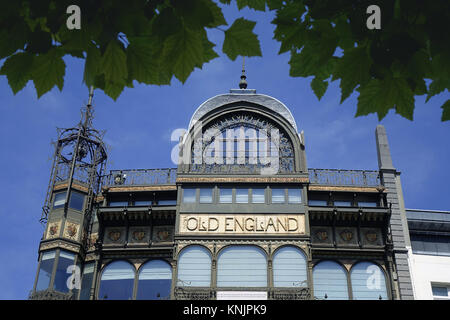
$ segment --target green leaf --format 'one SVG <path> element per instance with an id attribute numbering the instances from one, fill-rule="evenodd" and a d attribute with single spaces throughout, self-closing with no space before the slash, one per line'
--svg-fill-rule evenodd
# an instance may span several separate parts
<path id="1" fill-rule="evenodd" d="M 105 82 L 111 82 L 121 84 L 125 84 L 128 74 L 126 56 L 125 52 L 120 43 L 116 40 L 111 40 L 107 46 L 105 51 L 101 59 L 101 71 L 105 76 Z"/>
<path id="2" fill-rule="evenodd" d="M 248 7 L 255 10 L 261 11 L 265 11 L 266 1 L 267 0 L 236 0 L 239 11 L 240 10 L 247 6 Z"/>
<path id="3" fill-rule="evenodd" d="M 149 39 L 144 41 L 140 40 L 133 40 L 127 48 L 127 58 L 128 70 L 131 77 L 141 83 L 152 84 L 161 84 L 159 80 L 158 71 L 158 62 L 157 58 L 155 54 L 156 39 Z"/>
<path id="4" fill-rule="evenodd" d="M 210 10 L 213 17 L 213 21 L 206 26 L 209 28 L 214 28 L 221 25 L 227 25 L 227 23 L 224 17 L 223 13 L 221 9 L 216 3 L 211 0 L 204 0 L 205 5 L 207 5 Z"/>
<path id="5" fill-rule="evenodd" d="M 183 28 L 181 31 L 167 38 L 164 45 L 163 55 L 165 58 L 164 63 L 172 64 L 174 76 L 183 83 L 187 80 L 188 77 L 194 69 L 196 65 L 202 65 L 204 61 L 202 38 L 200 33 L 191 30 L 187 28 Z"/>
<path id="6" fill-rule="evenodd" d="M 315 77 L 311 82 L 311 87 L 318 99 L 319 99 L 319 101 L 326 91 L 328 86 L 328 81 L 325 81 L 321 80 L 317 77 Z"/>
<path id="7" fill-rule="evenodd" d="M 260 44 L 256 34 L 253 33 L 253 29 L 257 22 L 250 21 L 243 18 L 240 18 L 235 20 L 231 27 L 225 31 L 225 37 L 223 45 L 222 50 L 230 59 L 234 61 L 238 55 L 250 57 L 251 56 L 261 56 Z"/>
<path id="8" fill-rule="evenodd" d="M 0 75 L 7 75 L 8 83 L 12 90 L 14 94 L 15 94 L 24 88 L 27 83 L 31 78 L 31 72 L 33 65 L 33 60 L 34 56 L 29 53 L 17 53 L 17 54 L 10 56 L 4 63 L 0 71 Z"/>
<path id="9" fill-rule="evenodd" d="M 414 102 L 414 95 L 406 80 L 402 78 L 391 78 L 393 77 L 381 80 L 373 79 L 364 86 L 362 86 L 357 90 L 361 93 L 358 98 L 358 104 L 356 116 L 366 115 L 370 113 L 377 113 L 379 120 L 383 119 L 391 108 L 394 108 L 398 114 L 410 120 L 413 120 Z"/>
<path id="10" fill-rule="evenodd" d="M 449 121 L 450 119 L 450 99 L 446 101 L 441 107 L 443 110 L 441 121 Z"/>
<path id="11" fill-rule="evenodd" d="M 38 98 L 44 94 L 49 91 L 56 85 L 61 92 L 64 84 L 65 64 L 62 58 L 63 52 L 57 48 L 53 48 L 47 53 L 41 54 L 34 58 L 33 64 L 32 77 L 35 87 L 37 92 Z"/>
<path id="12" fill-rule="evenodd" d="M 97 75 L 100 71 L 99 67 L 101 63 L 101 53 L 99 49 L 95 46 L 94 45 L 90 45 L 87 50 L 86 54 L 86 58 L 84 72 L 83 80 L 89 88 L 92 85 L 94 85 L 95 79 Z"/>
<path id="13" fill-rule="evenodd" d="M 335 73 L 333 77 L 333 80 L 340 78 L 341 98 L 341 105 L 351 94 L 357 85 L 363 85 L 370 80 L 370 69 L 372 62 L 366 51 L 366 47 L 358 47 L 345 50 L 343 57 L 337 60 L 336 65 Z"/>

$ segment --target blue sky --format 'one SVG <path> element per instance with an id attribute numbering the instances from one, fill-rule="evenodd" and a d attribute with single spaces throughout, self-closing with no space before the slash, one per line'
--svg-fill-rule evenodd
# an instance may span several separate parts
<path id="1" fill-rule="evenodd" d="M 0 215 L 2 220 L 0 235 L 0 299 L 26 299 L 36 274 L 38 245 L 44 229 L 38 222 L 49 179 L 53 149 L 51 143 L 56 137 L 56 127 L 70 127 L 77 124 L 80 118 L 80 107 L 87 103 L 88 89 L 82 84 L 83 60 L 67 57 L 65 61 L 67 66 L 63 92 L 55 89 L 38 99 L 31 81 L 18 95 L 13 95 L 4 76 L 0 76 L 0 162 L 1 198 Z M 171 86 L 149 86 L 136 84 L 134 89 L 127 88 L 115 102 L 98 90 L 94 95 L 95 114 L 94 124 L 96 128 L 106 130 L 105 141 L 109 147 L 108 169 L 151 168 L 175 167 L 170 158 L 175 142 L 170 141 L 171 132 L 178 128 L 187 128 L 191 115 L 201 103 L 211 97 L 238 87 L 242 60 L 231 61 L 221 53 L 223 34 L 219 29 L 209 32 L 210 40 L 218 44 L 216 50 L 220 56 L 193 73 L 184 85 L 174 78 Z M 255 31 L 260 39 L 263 57 L 246 58 L 247 79 L 250 88 L 279 99 L 291 110 L 300 130 L 304 130 L 308 168 L 374 169 L 378 167 L 375 140 L 375 128 L 379 123 L 376 114 L 355 118 L 357 99 L 356 92 L 341 105 L 339 83 L 334 81 L 319 102 L 310 88 L 310 79 L 289 77 L 289 54 L 278 55 L 279 45 L 273 38 L 272 15 L 248 10 L 238 11 L 235 5 L 224 10 L 228 23 L 235 18 L 243 17 L 257 21 Z M 417 97 L 413 121 L 406 120 L 392 111 L 380 122 L 386 127 L 394 165 L 401 173 L 406 208 L 450 210 L 450 171 L 446 168 L 450 161 L 450 122 L 441 123 L 441 106 L 450 96 L 446 92 L 432 98 L 426 105 L 424 96 Z"/>

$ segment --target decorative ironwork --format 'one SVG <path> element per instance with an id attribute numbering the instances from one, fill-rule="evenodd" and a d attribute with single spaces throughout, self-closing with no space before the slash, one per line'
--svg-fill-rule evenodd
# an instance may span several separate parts
<path id="1" fill-rule="evenodd" d="M 126 185 L 148 185 L 171 184 L 175 184 L 176 178 L 177 168 L 165 168 L 163 169 L 143 169 L 121 170 L 111 170 L 109 174 L 103 177 L 103 186 Z"/>
<path id="2" fill-rule="evenodd" d="M 269 290 L 269 292 L 268 296 L 269 300 L 310 300 L 311 298 L 311 293 L 309 288 L 307 287 L 303 287 L 301 288 L 273 288 Z"/>
<path id="3" fill-rule="evenodd" d="M 71 293 L 64 293 L 56 291 L 49 289 L 45 290 L 33 292 L 30 292 L 28 300 L 73 300 L 73 294 Z"/>
<path id="4" fill-rule="evenodd" d="M 328 169 L 309 169 L 309 173 L 310 183 L 315 184 L 323 185 L 348 186 L 377 186 L 381 185 L 380 179 L 378 171 L 350 170 Z"/>
<path id="5" fill-rule="evenodd" d="M 189 172 L 202 173 L 258 173 L 265 168 L 275 169 L 275 173 L 291 173 L 295 171 L 294 160 L 294 151 L 292 143 L 285 132 L 279 126 L 265 118 L 249 113 L 242 112 L 231 115 L 226 115 L 220 118 L 211 125 L 202 129 L 202 135 L 198 139 L 194 137 L 191 153 L 191 166 L 187 167 Z"/>
<path id="6" fill-rule="evenodd" d="M 210 288 L 186 287 L 178 287 L 178 286 L 174 288 L 174 298 L 177 300 L 212 300 L 216 299 L 216 292 L 215 290 Z"/>

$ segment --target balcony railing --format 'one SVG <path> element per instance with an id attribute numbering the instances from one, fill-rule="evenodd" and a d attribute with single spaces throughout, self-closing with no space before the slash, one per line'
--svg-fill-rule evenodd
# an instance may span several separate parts
<path id="1" fill-rule="evenodd" d="M 111 170 L 109 174 L 103 177 L 103 181 L 102 186 L 111 186 L 134 185 L 134 186 L 141 185 L 150 185 L 171 184 L 175 184 L 177 168 L 166 168 L 164 169 L 142 169 L 120 170 Z"/>
<path id="2" fill-rule="evenodd" d="M 177 168 L 166 168 L 164 169 L 142 169 L 120 170 L 111 170 L 109 174 L 103 177 L 102 186 L 143 185 L 175 184 L 177 175 Z M 375 187 L 381 185 L 379 171 L 356 170 L 325 169 L 309 169 L 309 178 L 311 184 L 338 186 L 370 186 Z M 246 174 L 255 173 L 248 169 Z M 222 173 L 236 173 L 231 171 L 226 171 Z M 210 171 L 211 174 L 216 172 Z M 241 173 L 244 173 L 244 169 Z"/>
<path id="3" fill-rule="evenodd" d="M 268 292 L 267 298 L 270 300 L 311 300 L 311 293 L 309 287 L 299 287 L 297 288 L 266 288 L 267 294 Z M 219 289 L 207 288 L 185 287 L 175 287 L 174 294 L 175 300 L 215 300 L 217 295 L 217 291 L 221 291 Z M 246 290 L 243 287 L 242 290 Z"/>
<path id="4" fill-rule="evenodd" d="M 309 175 L 310 183 L 315 184 L 323 185 L 344 186 L 378 186 L 381 184 L 379 175 L 378 171 L 350 170 L 328 169 L 309 169 Z"/>

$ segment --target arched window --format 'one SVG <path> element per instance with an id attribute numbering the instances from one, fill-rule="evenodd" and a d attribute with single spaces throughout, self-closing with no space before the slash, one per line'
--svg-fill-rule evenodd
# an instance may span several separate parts
<path id="1" fill-rule="evenodd" d="M 209 287 L 211 282 L 211 257 L 209 251 L 205 248 L 201 246 L 189 246 L 184 248 L 179 256 L 178 263 L 178 281 L 177 286 Z"/>
<path id="2" fill-rule="evenodd" d="M 139 272 L 139 278 L 137 291 L 137 295 L 136 299 L 141 300 L 150 300 L 169 299 L 170 295 L 171 282 L 172 276 L 172 271 L 171 267 L 167 262 L 160 260 L 151 260 L 142 266 Z"/>
<path id="3" fill-rule="evenodd" d="M 217 283 L 217 287 L 267 287 L 267 261 L 265 253 L 259 248 L 255 246 L 231 246 L 222 250 L 218 258 Z"/>
<path id="4" fill-rule="evenodd" d="M 372 300 L 383 299 L 387 299 L 387 294 L 385 274 L 378 265 L 370 262 L 360 262 L 353 266 L 350 273 L 351 277 L 352 291 L 353 295 L 353 299 L 362 300 Z"/>
<path id="5" fill-rule="evenodd" d="M 300 249 L 290 246 L 286 246 L 277 250 L 273 259 L 273 279 L 275 287 L 300 287 L 307 286 L 307 277 L 306 258 L 304 254 Z"/>
<path id="6" fill-rule="evenodd" d="M 317 264 L 313 269 L 314 296 L 319 299 L 338 300 L 345 300 L 349 299 L 348 292 L 347 277 L 347 273 L 343 267 L 337 263 L 332 261 L 324 261 Z"/>
<path id="7" fill-rule="evenodd" d="M 104 269 L 101 277 L 99 294 L 98 298 L 101 300 L 129 300 L 133 298 L 133 291 L 135 274 L 135 270 L 133 266 L 129 263 L 124 261 L 115 261 L 106 266 Z"/>

